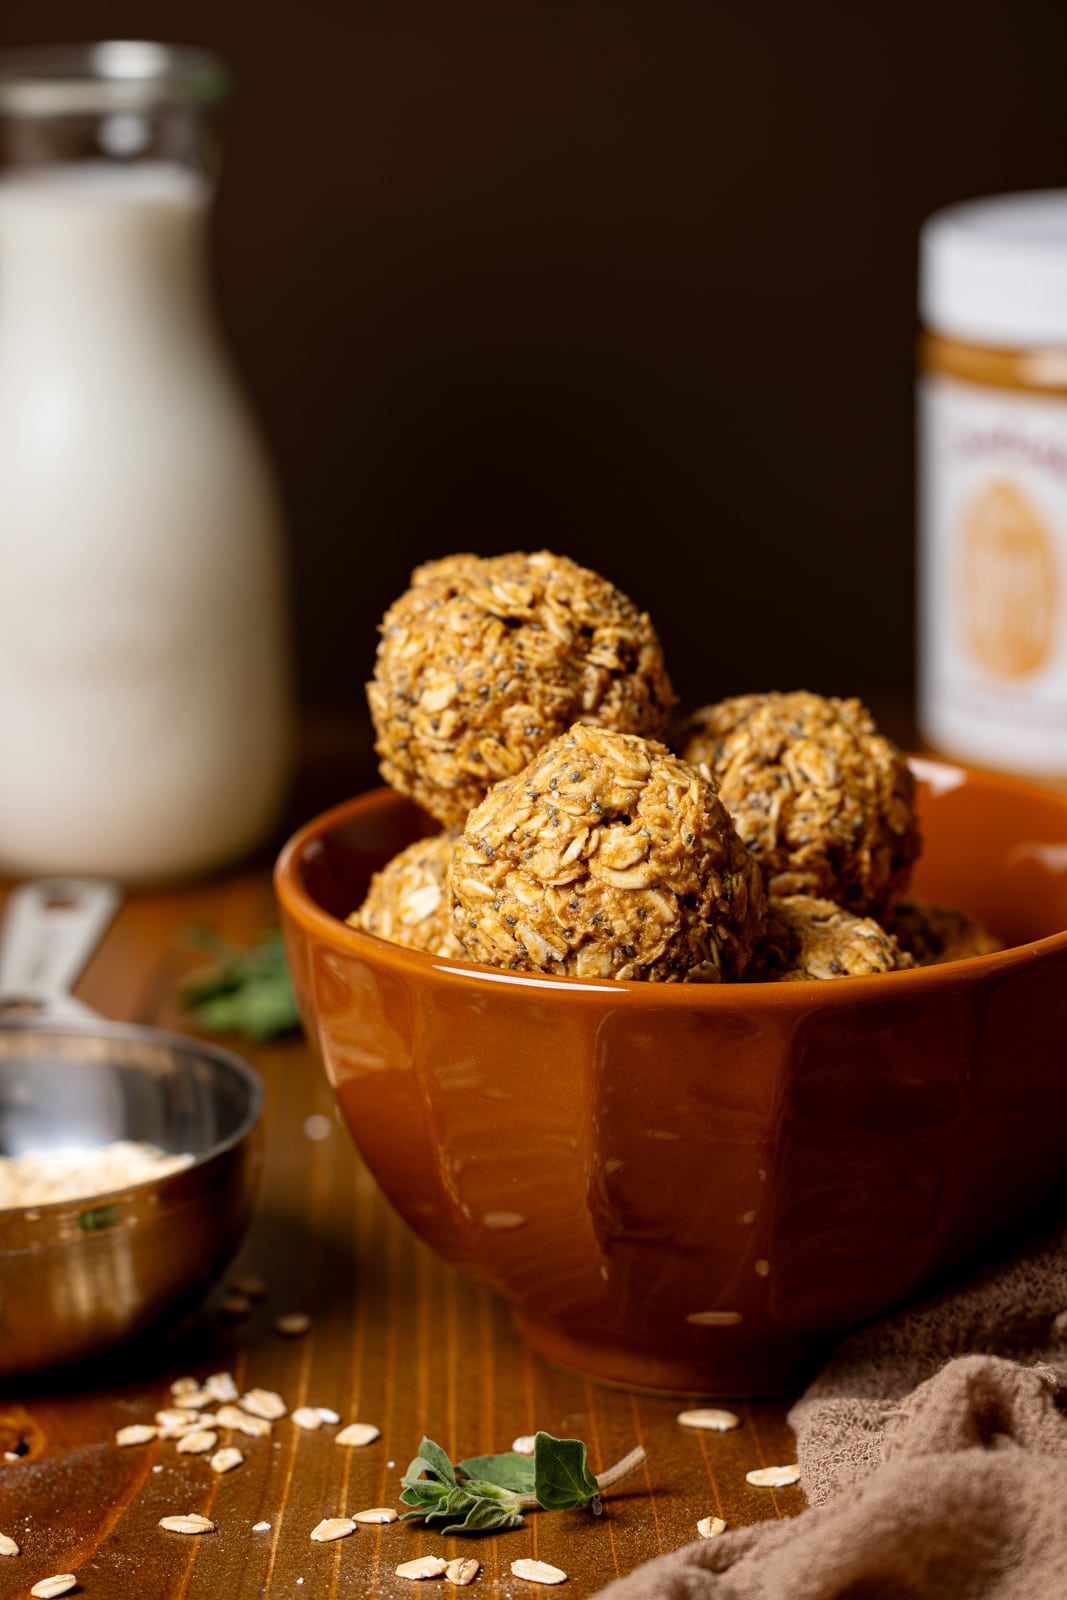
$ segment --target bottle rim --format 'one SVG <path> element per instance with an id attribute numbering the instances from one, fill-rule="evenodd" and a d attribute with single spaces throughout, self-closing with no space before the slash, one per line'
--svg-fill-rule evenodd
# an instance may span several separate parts
<path id="1" fill-rule="evenodd" d="M 117 110 L 143 110 L 161 106 L 218 104 L 230 93 L 230 75 L 219 57 L 204 49 L 139 40 L 107 40 L 87 44 L 34 47 L 0 51 L 0 116 L 46 117 L 103 114 Z"/>

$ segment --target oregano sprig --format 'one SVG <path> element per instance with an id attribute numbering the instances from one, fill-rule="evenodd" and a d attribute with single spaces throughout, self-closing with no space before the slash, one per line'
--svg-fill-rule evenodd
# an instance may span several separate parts
<path id="1" fill-rule="evenodd" d="M 525 1510 L 558 1510 L 586 1506 L 599 1515 L 603 1491 L 626 1476 L 646 1459 L 646 1451 L 638 1446 L 606 1472 L 594 1476 L 588 1468 L 586 1444 L 576 1439 L 561 1439 L 542 1431 L 536 1433 L 533 1457 L 512 1452 L 464 1459 L 454 1465 L 437 1443 L 425 1437 L 402 1479 L 401 1503 L 411 1508 L 403 1514 L 403 1519 L 447 1524 L 440 1530 L 445 1534 L 490 1532 L 522 1526 Z"/>

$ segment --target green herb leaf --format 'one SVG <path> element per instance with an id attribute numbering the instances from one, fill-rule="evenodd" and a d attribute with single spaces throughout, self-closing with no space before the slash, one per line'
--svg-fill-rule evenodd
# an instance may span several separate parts
<path id="1" fill-rule="evenodd" d="M 534 1466 L 534 1494 L 542 1507 L 551 1511 L 585 1505 L 599 1498 L 601 1487 L 588 1469 L 586 1444 L 576 1439 L 559 1439 L 540 1430 L 535 1437 Z"/>
<path id="2" fill-rule="evenodd" d="M 425 1437 L 402 1478 L 401 1503 L 415 1509 L 402 1513 L 402 1521 L 422 1519 L 428 1524 L 445 1522 L 444 1534 L 483 1533 L 522 1526 L 524 1509 L 561 1509 L 589 1505 L 595 1513 L 601 1510 L 601 1490 L 629 1474 L 646 1459 L 643 1447 L 636 1447 L 598 1480 L 588 1470 L 586 1446 L 578 1439 L 559 1439 L 540 1431 L 535 1437 L 534 1459 L 513 1452 L 464 1459 L 455 1468 L 443 1449 Z"/>
<path id="3" fill-rule="evenodd" d="M 465 1459 L 458 1463 L 458 1469 L 469 1478 L 486 1480 L 490 1483 L 518 1493 L 534 1493 L 534 1464 L 532 1456 L 508 1452 Z"/>
<path id="4" fill-rule="evenodd" d="M 226 942 L 208 929 L 191 930 L 192 942 L 212 955 L 211 967 L 193 974 L 183 985 L 179 996 L 184 1007 L 194 1013 L 200 1025 L 210 1032 L 238 1033 L 261 1042 L 299 1029 L 300 1020 L 280 932 L 276 930 L 264 935 L 251 949 L 245 950 Z"/>
<path id="5" fill-rule="evenodd" d="M 520 1512 L 501 1503 L 496 1503 L 490 1500 L 478 1498 L 471 1500 L 469 1510 L 462 1521 L 450 1525 L 442 1530 L 445 1534 L 482 1533 L 521 1527 L 524 1520 Z"/>

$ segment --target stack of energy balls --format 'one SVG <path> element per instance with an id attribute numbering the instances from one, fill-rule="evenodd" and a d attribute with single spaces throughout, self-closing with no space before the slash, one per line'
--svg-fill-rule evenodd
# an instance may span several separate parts
<path id="1" fill-rule="evenodd" d="M 996 942 L 961 913 L 902 900 L 920 846 L 911 770 L 859 702 L 798 693 L 747 695 L 707 706 L 681 726 L 672 751 L 664 736 L 675 698 L 651 620 L 606 579 L 564 557 L 543 552 L 485 558 L 459 554 L 421 566 L 384 618 L 369 700 L 382 776 L 436 819 L 443 830 L 404 849 L 373 879 L 365 901 L 347 920 L 368 933 L 439 956 L 524 971 L 586 978 L 677 982 L 776 981 L 876 973 L 998 949 Z"/>

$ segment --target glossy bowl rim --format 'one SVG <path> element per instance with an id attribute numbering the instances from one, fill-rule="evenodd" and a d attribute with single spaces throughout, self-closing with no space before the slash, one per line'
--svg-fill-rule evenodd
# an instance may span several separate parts
<path id="1" fill-rule="evenodd" d="M 116 1038 L 123 1042 L 139 1042 L 171 1050 L 180 1047 L 233 1071 L 247 1093 L 247 1106 L 235 1131 L 196 1156 L 190 1164 L 162 1177 L 151 1177 L 104 1192 L 21 1207 L 0 1207 L 0 1223 L 27 1218 L 28 1212 L 39 1218 L 41 1226 L 66 1214 L 105 1206 L 127 1196 L 135 1196 L 157 1187 L 160 1191 L 208 1165 L 246 1141 L 263 1120 L 265 1098 L 262 1080 L 253 1067 L 235 1052 L 194 1036 L 142 1025 L 116 1022 L 103 1018 L 88 1018 L 74 1022 L 63 1019 L 14 1018 L 0 1021 L 0 1031 L 79 1038 Z M 0 1260 L 4 1252 L 0 1241 Z"/>
<path id="2" fill-rule="evenodd" d="M 1061 953 L 1067 955 L 1067 930 L 995 952 L 945 963 L 853 977 L 839 983 L 816 979 L 708 984 L 654 983 L 631 980 L 591 979 L 508 971 L 482 964 L 441 957 L 394 943 L 352 927 L 321 908 L 300 883 L 299 868 L 309 849 L 365 811 L 390 802 L 413 802 L 384 784 L 347 799 L 310 818 L 284 843 L 274 866 L 274 887 L 283 911 L 307 933 L 373 965 L 419 977 L 429 985 L 453 985 L 455 980 L 516 986 L 544 996 L 554 992 L 589 993 L 660 1007 L 713 1012 L 722 1007 L 748 1012 L 766 1007 L 804 1012 L 816 1002 L 821 1009 L 891 992 L 900 995 L 979 982 Z M 1061 806 L 1067 826 L 1067 795 L 1022 778 L 973 768 L 962 763 L 921 755 L 908 755 L 909 763 L 920 780 L 935 770 L 958 777 L 956 783 L 975 783 L 1010 793 L 1034 794 Z"/>

